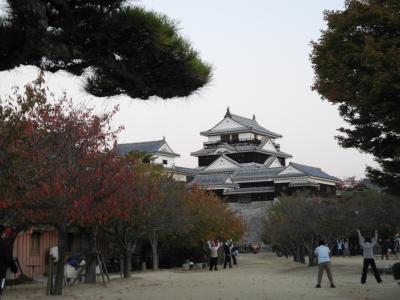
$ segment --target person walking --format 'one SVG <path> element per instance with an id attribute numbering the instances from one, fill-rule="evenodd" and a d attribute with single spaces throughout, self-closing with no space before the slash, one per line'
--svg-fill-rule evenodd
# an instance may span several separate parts
<path id="1" fill-rule="evenodd" d="M 388 246 L 391 252 L 394 256 L 393 259 L 398 259 L 397 253 L 396 251 L 395 240 L 393 239 L 388 239 Z"/>
<path id="2" fill-rule="evenodd" d="M 376 266 L 373 253 L 373 249 L 377 242 L 378 238 L 378 233 L 376 229 L 375 232 L 375 236 L 372 240 L 370 237 L 363 237 L 359 229 L 357 229 L 358 236 L 360 245 L 363 250 L 363 267 L 361 279 L 361 284 L 365 284 L 367 277 L 367 273 L 369 265 L 371 265 L 375 278 L 378 283 L 382 283 L 382 280 Z"/>
<path id="3" fill-rule="evenodd" d="M 210 264 L 209 271 L 212 271 L 213 267 L 215 271 L 217 271 L 218 257 L 218 251 L 221 245 L 219 241 L 216 242 L 212 241 L 208 241 L 208 245 L 210 250 Z"/>
<path id="4" fill-rule="evenodd" d="M 330 288 L 335 288 L 335 284 L 334 283 L 331 268 L 330 249 L 326 246 L 324 241 L 320 240 L 319 242 L 319 246 L 316 248 L 314 253 L 318 256 L 318 265 L 319 267 L 318 272 L 318 276 L 316 288 L 321 288 L 321 283 L 324 269 L 326 271 L 330 284 Z"/>
<path id="5" fill-rule="evenodd" d="M 237 265 L 237 258 L 239 255 L 239 248 L 235 246 L 234 247 L 232 242 L 232 256 L 233 264 L 236 265 Z"/>
<path id="6" fill-rule="evenodd" d="M 349 240 L 347 237 L 344 241 L 344 256 L 346 256 L 350 257 L 350 249 Z"/>
<path id="7" fill-rule="evenodd" d="M 12 232 L 11 228 L 5 228 L 4 230 L 0 230 L 2 231 L 0 239 L 0 300 L 1 300 L 3 291 L 5 287 L 6 275 L 7 269 L 9 269 L 15 274 L 17 274 L 18 270 L 17 266 L 12 255 L 10 245 L 10 241 L 9 237 L 10 237 Z"/>
<path id="8" fill-rule="evenodd" d="M 389 246 L 389 240 L 387 239 L 383 239 L 385 240 L 381 240 L 381 260 L 383 260 L 385 256 L 387 261 L 389 258 L 388 254 Z"/>
<path id="9" fill-rule="evenodd" d="M 229 263 L 229 268 L 232 268 L 232 258 L 231 260 L 232 254 L 232 242 L 233 241 L 229 240 L 225 242 L 223 247 L 224 249 L 224 256 L 225 254 L 224 263 L 224 269 L 226 269 L 226 267 Z"/>

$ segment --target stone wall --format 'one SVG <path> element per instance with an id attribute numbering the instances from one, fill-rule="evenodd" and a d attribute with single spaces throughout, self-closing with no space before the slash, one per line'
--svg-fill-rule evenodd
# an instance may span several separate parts
<path id="1" fill-rule="evenodd" d="M 261 239 L 263 224 L 268 210 L 272 205 L 274 201 L 258 201 L 260 202 L 238 203 L 230 203 L 228 204 L 231 210 L 235 213 L 243 218 L 247 227 L 246 232 L 241 242 L 244 243 L 253 243 L 262 244 L 262 237 Z"/>

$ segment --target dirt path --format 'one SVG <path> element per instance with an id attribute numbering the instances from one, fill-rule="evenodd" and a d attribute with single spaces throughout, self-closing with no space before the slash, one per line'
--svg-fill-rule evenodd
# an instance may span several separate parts
<path id="1" fill-rule="evenodd" d="M 62 299 L 114 300 L 133 299 L 137 300 L 172 299 L 210 299 L 223 300 L 280 299 L 284 300 L 297 299 L 377 299 L 391 300 L 399 299 L 400 288 L 391 275 L 383 275 L 383 284 L 377 284 L 371 273 L 365 285 L 359 284 L 362 258 L 334 258 L 332 263 L 334 276 L 337 285 L 336 289 L 330 289 L 327 280 L 324 274 L 322 289 L 315 289 L 315 285 L 317 269 L 293 263 L 290 259 L 278 258 L 269 253 L 261 253 L 256 255 L 248 254 L 239 256 L 239 267 L 224 270 L 220 267 L 218 272 L 199 271 L 164 270 L 166 271 L 137 273 L 129 280 L 114 279 L 107 286 L 79 284 L 65 290 L 65 295 Z M 27 286 L 8 291 L 4 300 L 10 299 L 60 299 L 60 297 L 43 297 L 43 287 L 38 286 Z M 377 260 L 378 267 L 384 265 L 386 261 Z"/>

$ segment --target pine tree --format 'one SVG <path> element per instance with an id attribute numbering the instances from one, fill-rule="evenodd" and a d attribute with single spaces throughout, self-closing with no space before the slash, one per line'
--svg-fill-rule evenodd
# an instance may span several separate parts
<path id="1" fill-rule="evenodd" d="M 55 72 L 63 70 L 79 76 L 84 74 L 86 91 L 96 96 L 110 96 L 125 94 L 133 98 L 147 99 L 153 96 L 167 98 L 188 96 L 208 83 L 211 77 L 211 67 L 202 61 L 197 51 L 193 49 L 189 41 L 181 37 L 178 33 L 177 23 L 164 15 L 135 6 L 128 6 L 124 0 L 8 0 L 8 14 L 0 20 L 0 70 L 8 70 L 20 65 L 34 65 L 45 71 Z"/>

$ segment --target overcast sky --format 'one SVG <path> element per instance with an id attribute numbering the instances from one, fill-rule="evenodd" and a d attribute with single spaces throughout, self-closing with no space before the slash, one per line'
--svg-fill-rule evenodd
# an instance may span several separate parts
<path id="1" fill-rule="evenodd" d="M 346 176 L 364 176 L 365 165 L 374 165 L 372 157 L 352 149 L 341 149 L 333 137 L 337 134 L 336 129 L 345 125 L 337 113 L 337 108 L 321 100 L 320 96 L 310 90 L 313 80 L 313 72 L 309 58 L 311 40 L 318 40 L 320 29 L 324 28 L 323 10 L 343 9 L 344 0 L 309 0 L 305 1 L 291 0 L 253 0 L 249 1 L 225 0 L 214 1 L 210 0 L 197 1 L 193 0 L 142 0 L 135 3 L 166 14 L 180 23 L 181 34 L 191 40 L 195 48 L 199 50 L 203 59 L 212 64 L 214 68 L 212 83 L 194 95 L 185 99 L 144 101 L 120 97 L 101 99 L 89 96 L 83 92 L 80 80 L 62 72 L 46 77 L 51 90 L 57 94 L 65 91 L 77 101 L 84 101 L 96 107 L 97 111 L 109 110 L 118 103 L 121 109 L 114 121 L 115 125 L 122 125 L 126 128 L 120 135 L 120 142 L 135 142 L 159 139 L 165 136 L 172 149 L 182 156 L 176 160 L 179 166 L 197 167 L 197 159 L 190 156 L 190 152 L 200 149 L 206 138 L 199 135 L 199 132 L 211 128 L 222 119 L 228 105 L 232 113 L 251 118 L 254 113 L 259 124 L 272 131 L 284 135 L 277 142 L 281 144 L 281 150 L 293 155 L 293 162 L 320 167 L 330 174 L 342 178 Z M 0 72 L 0 95 L 10 94 L 12 86 L 25 84 L 35 78 L 37 71 L 34 67 L 20 67 L 8 72 Z"/>

